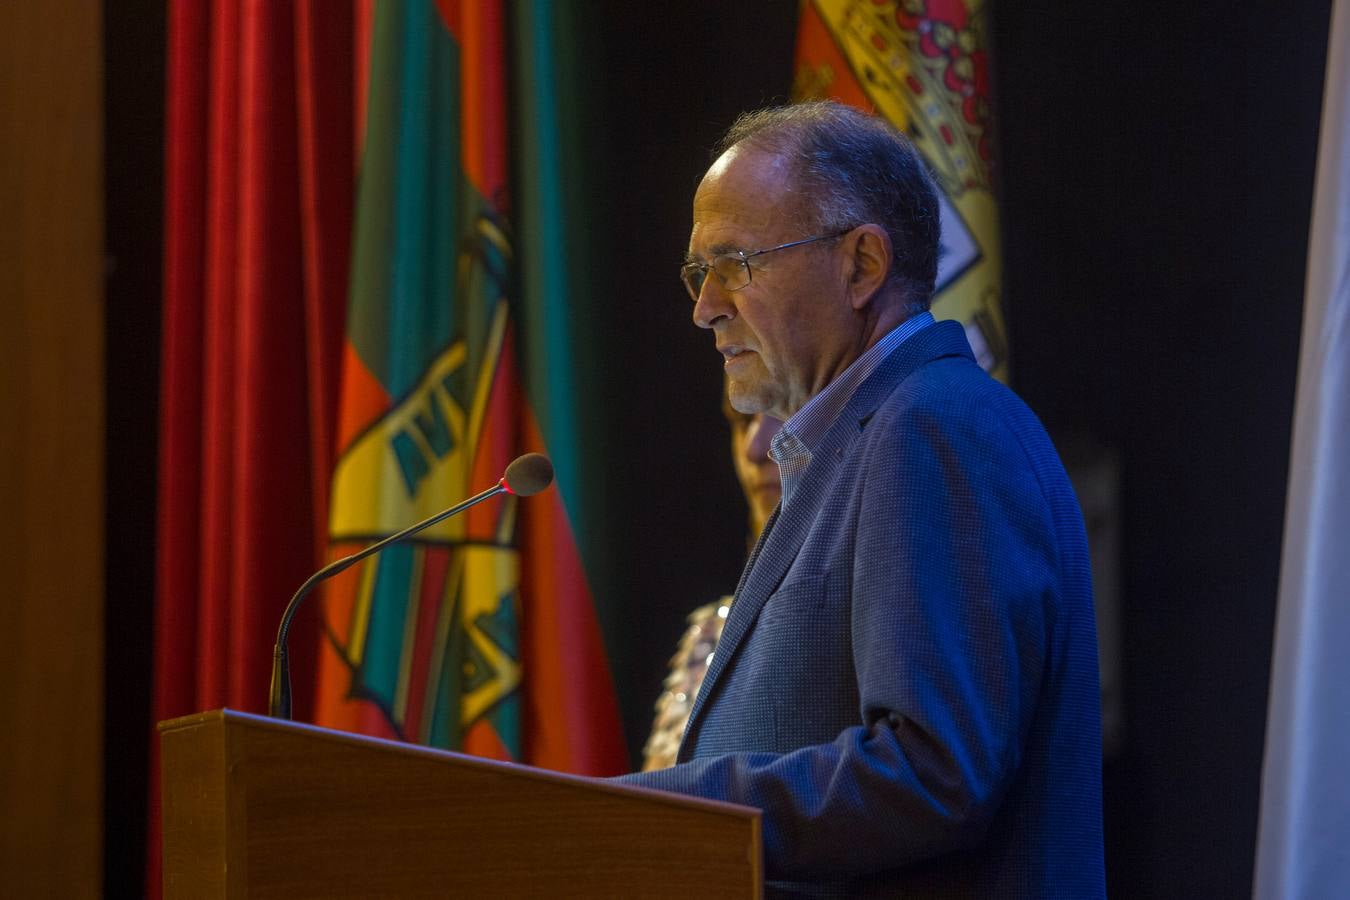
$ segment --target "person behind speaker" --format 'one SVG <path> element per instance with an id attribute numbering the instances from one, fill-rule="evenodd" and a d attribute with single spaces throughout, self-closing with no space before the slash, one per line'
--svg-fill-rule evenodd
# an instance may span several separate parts
<path id="1" fill-rule="evenodd" d="M 669 670 L 656 704 L 652 730 L 644 746 L 643 772 L 666 768 L 674 764 L 692 706 L 705 676 L 708 659 L 714 652 L 733 598 L 727 595 L 714 602 L 698 607 L 686 619 L 687 625 L 669 665 Z M 764 414 L 747 415 L 732 408 L 724 393 L 723 410 L 730 427 L 733 465 L 749 512 L 749 540 L 753 544 L 782 494 L 777 466 L 768 453 L 771 439 L 782 425 L 780 421 Z"/>

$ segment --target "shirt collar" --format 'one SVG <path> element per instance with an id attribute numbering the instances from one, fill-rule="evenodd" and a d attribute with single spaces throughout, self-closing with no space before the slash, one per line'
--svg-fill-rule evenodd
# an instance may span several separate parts
<path id="1" fill-rule="evenodd" d="M 925 311 L 908 319 L 886 334 L 787 420 L 771 441 L 770 455 L 779 466 L 783 484 L 782 503 L 786 507 L 791 490 L 811 459 L 812 452 L 845 407 L 857 388 L 905 341 L 934 322 L 931 312 Z"/>

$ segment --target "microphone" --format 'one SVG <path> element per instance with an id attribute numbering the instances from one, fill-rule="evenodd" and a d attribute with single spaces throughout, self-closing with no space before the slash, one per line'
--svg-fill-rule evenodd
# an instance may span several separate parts
<path id="1" fill-rule="evenodd" d="M 317 584 L 394 543 L 404 540 L 448 518 L 502 493 L 523 497 L 531 496 L 545 490 L 553 480 L 553 466 L 547 457 L 538 453 L 528 453 L 517 458 L 508 465 L 503 476 L 496 485 L 456 505 L 348 556 L 334 561 L 321 569 L 303 583 L 291 600 L 282 617 L 274 650 L 268 714 L 272 717 L 290 720 L 291 716 L 291 688 L 286 640 L 291 622 L 302 600 Z"/>

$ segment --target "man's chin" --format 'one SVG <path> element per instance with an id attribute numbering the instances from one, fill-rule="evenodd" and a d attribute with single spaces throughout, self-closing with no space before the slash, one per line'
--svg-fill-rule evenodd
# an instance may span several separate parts
<path id="1" fill-rule="evenodd" d="M 728 399 L 733 409 L 744 415 L 769 414 L 773 406 L 773 398 L 761 382 L 747 380 L 738 380 L 734 378 L 728 380 Z"/>

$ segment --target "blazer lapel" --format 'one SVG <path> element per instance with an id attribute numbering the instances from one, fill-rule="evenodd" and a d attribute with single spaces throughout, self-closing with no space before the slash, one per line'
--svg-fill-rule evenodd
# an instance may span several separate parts
<path id="1" fill-rule="evenodd" d="M 692 737 L 696 732 L 703 711 L 716 690 L 721 673 L 727 669 L 761 610 L 785 574 L 805 538 L 811 519 L 799 490 L 789 511 L 780 504 L 775 510 L 748 561 L 721 635 L 715 648 L 703 681 L 694 702 L 677 759 L 683 762 L 693 745 Z M 800 488 L 805 488 L 817 466 L 813 461 Z"/>

